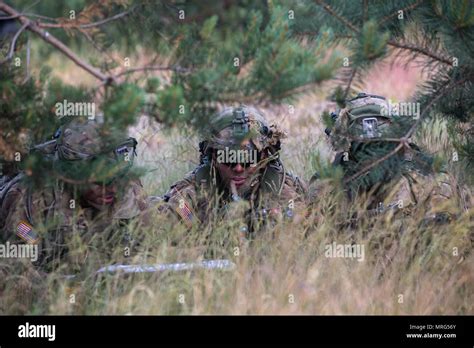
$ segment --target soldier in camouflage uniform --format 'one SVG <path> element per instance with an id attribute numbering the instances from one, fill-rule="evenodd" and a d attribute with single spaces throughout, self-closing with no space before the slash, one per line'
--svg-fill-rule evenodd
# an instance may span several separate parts
<path id="1" fill-rule="evenodd" d="M 0 237 L 4 240 L 39 244 L 42 262 L 46 263 L 65 253 L 67 249 L 66 244 L 79 236 L 85 244 L 97 233 L 106 239 L 105 235 L 112 236 L 123 223 L 142 214 L 147 209 L 147 201 L 139 179 L 129 179 L 126 174 L 132 165 L 135 152 L 136 142 L 133 138 L 112 139 L 106 135 L 98 124 L 92 121 L 74 122 L 62 128 L 57 139 L 36 147 L 34 152 L 41 155 L 49 164 L 51 169 L 50 178 L 44 178 L 48 173 L 30 176 L 22 172 L 5 182 L 0 189 Z M 124 235 L 114 235 L 119 239 L 123 239 Z"/>
<path id="2" fill-rule="evenodd" d="M 173 185 L 164 197 L 168 212 L 177 217 L 189 228 L 196 224 L 208 222 L 215 213 L 219 218 L 232 217 L 233 206 L 245 207 L 240 211 L 244 216 L 245 225 L 241 230 L 243 235 L 247 236 L 264 226 L 268 226 L 270 221 L 293 218 L 303 203 L 304 186 L 298 178 L 287 171 L 279 158 L 281 139 L 285 134 L 274 125 L 269 125 L 260 112 L 248 106 L 235 108 L 226 108 L 211 119 L 207 136 L 200 144 L 201 164 L 184 178 Z"/>
<path id="3" fill-rule="evenodd" d="M 337 152 L 334 165 L 343 169 L 345 188 L 351 202 L 357 197 L 363 196 L 367 198 L 367 206 L 370 212 L 376 214 L 390 210 L 398 213 L 409 214 L 416 207 L 422 206 L 425 210 L 425 217 L 430 220 L 449 220 L 458 210 L 455 204 L 449 204 L 448 200 L 454 196 L 452 181 L 446 173 L 435 173 L 433 169 L 433 159 L 425 154 L 418 146 L 410 142 L 396 153 L 360 175 L 360 170 L 393 151 L 400 144 L 396 140 L 404 136 L 413 123 L 408 116 L 395 116 L 389 113 L 390 109 L 385 97 L 360 93 L 357 97 L 349 101 L 344 109 L 332 114 L 335 123 L 330 132 L 330 138 L 332 146 Z M 322 187 L 316 175 L 311 179 L 309 193 L 310 200 L 314 201 Z"/>

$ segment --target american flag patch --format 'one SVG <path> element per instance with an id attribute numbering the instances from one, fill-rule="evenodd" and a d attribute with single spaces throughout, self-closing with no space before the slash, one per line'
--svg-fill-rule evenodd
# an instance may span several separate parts
<path id="1" fill-rule="evenodd" d="M 177 206 L 176 211 L 183 220 L 187 227 L 190 228 L 192 227 L 192 223 L 194 215 L 193 214 L 186 201 L 182 200 L 180 200 L 178 207 Z"/>
<path id="2" fill-rule="evenodd" d="M 16 235 L 25 241 L 26 243 L 31 244 L 35 244 L 38 242 L 38 238 L 37 234 L 33 231 L 33 227 L 31 225 L 24 221 L 20 221 L 20 222 L 17 226 L 17 231 Z"/>

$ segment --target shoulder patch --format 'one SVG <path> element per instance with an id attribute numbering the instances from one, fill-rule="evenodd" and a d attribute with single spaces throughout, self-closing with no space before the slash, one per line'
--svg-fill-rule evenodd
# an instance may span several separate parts
<path id="1" fill-rule="evenodd" d="M 184 199 L 180 199 L 178 204 L 175 209 L 175 210 L 182 219 L 187 227 L 191 229 L 193 222 L 195 214 L 194 215 L 192 211 L 188 204 Z"/>
<path id="2" fill-rule="evenodd" d="M 29 244 L 37 244 L 39 240 L 39 238 L 37 234 L 33 231 L 33 227 L 28 223 L 22 220 L 18 224 L 16 230 L 16 235 Z"/>

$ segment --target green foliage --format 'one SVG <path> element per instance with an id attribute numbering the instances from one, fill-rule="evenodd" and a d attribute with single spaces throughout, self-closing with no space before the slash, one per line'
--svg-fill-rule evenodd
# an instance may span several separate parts
<path id="1" fill-rule="evenodd" d="M 308 161 L 311 169 L 313 173 L 316 173 L 312 179 L 317 179 L 322 180 L 329 179 L 333 180 L 338 183 L 342 180 L 344 174 L 341 167 L 335 165 L 331 162 L 322 158 L 319 151 L 311 151 Z"/>
<path id="2" fill-rule="evenodd" d="M 162 90 L 158 93 L 158 97 L 157 106 L 160 111 L 160 120 L 165 123 L 171 125 L 177 122 L 185 120 L 191 121 L 191 115 L 189 112 L 189 107 L 187 107 L 183 89 L 179 86 L 169 86 Z"/>
<path id="3" fill-rule="evenodd" d="M 25 79 L 20 69 L 12 69 L 6 66 L 0 66 L 0 73 L 2 77 L 0 84 L 0 93 L 1 97 L 0 110 L 0 121 L 2 125 L 0 132 L 0 157 L 12 162 L 15 153 L 26 154 L 33 145 L 41 143 L 51 138 L 55 131 L 65 120 L 59 118 L 56 114 L 56 103 L 62 103 L 64 99 L 72 102 L 90 100 L 90 94 L 85 89 L 75 86 L 66 85 L 57 79 L 49 79 L 48 69 L 41 70 L 38 81 L 34 78 Z"/>
<path id="4" fill-rule="evenodd" d="M 147 80 L 147 85 L 145 91 L 148 93 L 156 93 L 161 84 L 160 79 L 156 78 L 150 78 L 148 79 Z"/>
<path id="5" fill-rule="evenodd" d="M 214 32 L 218 19 L 219 18 L 215 15 L 208 19 L 204 22 L 201 30 L 200 31 L 200 35 L 203 41 L 204 40 L 208 40 Z"/>
<path id="6" fill-rule="evenodd" d="M 104 118 L 106 126 L 119 130 L 123 130 L 128 126 L 134 123 L 145 103 L 143 90 L 134 84 L 123 84 L 111 90 L 111 94 L 104 102 L 103 108 L 104 114 Z"/>
<path id="7" fill-rule="evenodd" d="M 342 108 L 346 100 L 357 92 L 352 86 L 365 77 L 364 72 L 376 62 L 384 58 L 389 49 L 398 48 L 405 52 L 402 59 L 411 60 L 420 57 L 425 68 L 433 72 L 427 82 L 413 98 L 415 102 L 421 102 L 421 112 L 428 108 L 423 116 L 440 115 L 453 124 L 451 137 L 455 139 L 456 149 L 463 155 L 459 162 L 471 169 L 473 164 L 471 153 L 474 142 L 472 128 L 473 118 L 474 45 L 474 4 L 469 0 L 453 1 L 444 0 L 426 1 L 403 0 L 386 2 L 372 1 L 359 2 L 338 0 L 326 1 L 322 0 L 311 4 L 303 2 L 284 2 L 287 8 L 295 9 L 295 18 L 299 19 L 293 34 L 299 37 L 303 36 L 310 39 L 319 33 L 325 27 L 330 27 L 334 36 L 333 45 L 341 44 L 349 49 L 347 71 L 341 71 L 340 78 L 343 83 L 336 86 L 333 92 L 333 98 Z"/>
<path id="8" fill-rule="evenodd" d="M 467 0 L 452 2 L 445 0 L 422 2 L 411 0 L 354 2 L 341 0 L 308 2 L 296 1 L 214 3 L 204 4 L 198 1 L 168 2 L 147 1 L 135 4 L 127 4 L 120 1 L 97 3 L 69 0 L 58 5 L 47 0 L 27 10 L 48 17 L 41 20 L 69 23 L 97 21 L 127 11 L 125 16 L 88 31 L 87 41 L 77 29 L 52 28 L 51 32 L 67 44 L 83 53 L 83 45 L 94 42 L 94 54 L 86 55 L 88 62 L 108 73 L 120 65 L 108 52 L 115 51 L 124 56 L 142 47 L 155 56 L 149 62 L 165 57 L 172 71 L 169 79 L 157 79 L 145 71 L 144 91 L 154 96 L 150 114 L 166 125 L 189 125 L 200 130 L 218 105 L 245 103 L 278 103 L 292 101 L 298 93 L 333 77 L 341 71 L 343 56 L 336 45 L 342 44 L 348 51 L 349 67 L 341 73 L 343 85 L 338 84 L 332 92 L 340 108 L 355 91 L 352 86 L 374 63 L 383 59 L 392 47 L 399 45 L 412 57 L 423 57 L 427 67 L 437 71 L 416 96 L 423 108 L 431 107 L 434 114 L 442 114 L 452 122 L 454 142 L 464 161 L 471 165 L 472 131 L 457 132 L 460 128 L 459 123 L 472 124 L 474 60 L 472 43 L 474 38 L 474 6 Z M 7 85 L 10 78 L 6 73 L 3 95 L 12 99 L 6 112 L 16 114 L 12 109 L 24 107 L 28 110 L 14 121 L 8 121 L 6 128 L 16 131 L 38 126 L 34 142 L 44 140 L 57 126 L 57 120 L 46 121 L 37 115 L 42 108 L 51 111 L 54 103 L 65 98 L 72 101 L 92 98 L 92 92 L 81 88 L 64 86 L 54 79 L 47 83 L 47 74 L 43 74 L 43 84 L 37 87 L 45 97 L 40 107 L 33 107 L 19 98 L 15 101 L 11 95 L 24 95 L 27 100 L 35 100 L 29 91 Z M 130 73 L 123 85 L 106 87 L 105 99 L 98 101 L 108 127 L 119 129 L 131 125 L 144 106 L 144 93 L 138 86 L 144 82 Z M 48 57 L 52 52 L 48 45 L 39 45 L 41 56 Z M 20 9 L 30 6 L 24 0 L 14 3 Z M 70 19 L 70 10 L 75 10 L 76 19 Z M 41 41 L 30 34 L 32 40 Z M 24 56 L 24 44 L 20 53 Z"/>
<path id="9" fill-rule="evenodd" d="M 89 37 L 75 29 L 50 28 L 50 32 L 75 51 L 88 63 L 108 74 L 122 66 L 121 58 L 142 49 L 150 66 L 165 61 L 169 75 L 156 79 L 149 71 L 121 76 L 120 83 L 96 90 L 95 86 L 77 87 L 75 81 L 64 82 L 51 77 L 51 58 L 57 54 L 56 49 L 30 34 L 31 39 L 38 48 L 34 53 L 43 66 L 30 66 L 31 77 L 26 79 L 25 63 L 20 69 L 10 63 L 0 66 L 0 155 L 11 162 L 16 150 L 26 154 L 31 146 L 51 138 L 58 126 L 70 119 L 55 116 L 55 104 L 64 100 L 96 102 L 104 118 L 103 135 L 117 139 L 125 137 L 126 128 L 133 124 L 149 101 L 154 104 L 150 113 L 166 126 L 204 128 L 208 117 L 223 104 L 251 103 L 256 104 L 288 102 L 305 87 L 312 88 L 340 72 L 343 56 L 337 48 L 339 44 L 348 50 L 349 71 L 331 93 L 341 108 L 354 90 L 350 85 L 363 76 L 352 72 L 365 71 L 385 56 L 394 41 L 407 46 L 408 58 L 424 57 L 426 67 L 436 72 L 416 97 L 424 111 L 436 97 L 432 113 L 449 120 L 449 128 L 462 162 L 468 168 L 474 161 L 473 121 L 474 15 L 472 2 L 466 0 L 326 1 L 333 12 L 329 13 L 314 1 L 159 1 L 147 0 L 129 5 L 122 1 L 93 2 L 77 0 L 35 2 L 18 0 L 7 2 L 19 10 L 56 18 L 67 24 L 70 9 L 74 9 L 81 20 L 97 21 L 130 9 L 129 15 L 86 32 Z M 231 274 L 156 275 L 139 278 L 93 277 L 89 275 L 109 262 L 172 262 L 197 259 L 209 254 L 232 258 L 238 236 L 234 230 L 236 221 L 218 222 L 204 230 L 187 231 L 181 226 L 172 226 L 156 213 L 149 229 L 130 224 L 124 227 L 133 235 L 141 235 L 144 239 L 132 261 L 123 257 L 123 245 L 99 235 L 89 244 L 70 244 L 70 253 L 86 276 L 80 284 L 77 304 L 71 306 L 67 301 L 62 269 L 47 276 L 21 276 L 23 265 L 0 267 L 0 312 L 20 314 L 79 314 L 274 313 L 276 307 L 287 313 L 462 314 L 472 314 L 472 219 L 468 212 L 446 226 L 420 226 L 425 212 L 419 211 L 403 222 L 403 235 L 399 222 L 383 217 L 361 222 L 355 229 L 347 227 L 347 217 L 365 211 L 364 202 L 359 201 L 344 210 L 333 191 L 320 193 L 314 209 L 318 221 L 275 225 L 273 234 L 263 235 L 235 260 L 238 270 Z M 351 175 L 394 149 L 396 142 L 381 147 L 359 144 L 363 149 L 351 155 L 341 171 L 314 151 L 298 165 L 318 174 L 319 178 L 337 186 L 345 175 Z M 361 266 L 349 260 L 330 262 L 322 256 L 322 247 L 336 240 L 352 243 L 354 238 L 371 248 L 367 252 L 368 261 Z M 407 169 L 401 154 L 397 154 L 371 172 L 350 183 L 352 190 L 359 190 L 387 180 Z M 153 175 L 154 185 L 166 186 L 189 168 L 194 151 L 179 164 L 169 165 L 170 159 L 183 158 L 173 141 L 171 156 L 164 156 L 159 169 Z M 22 160 L 22 166 L 32 180 L 46 179 L 50 185 L 56 178 L 52 173 L 53 164 L 36 152 Z M 55 170 L 75 175 L 75 179 L 103 180 L 108 171 L 105 157 L 94 162 Z M 429 158 L 420 152 L 414 158 L 427 169 L 441 169 L 442 157 Z M 409 295 L 405 307 L 387 300 L 387 296 L 395 299 L 401 288 Z M 298 299 L 290 308 L 279 306 L 280 299 L 286 303 L 289 292 Z M 442 296 L 432 290 L 433 282 L 448 285 Z M 177 294 L 185 292 L 189 301 L 182 307 L 176 303 Z M 16 53 L 25 60 L 24 36 Z M 326 113 L 322 119 L 329 128 L 335 121 Z M 396 129 L 397 136 L 403 135 L 407 128 L 401 124 Z M 460 257 L 453 257 L 448 253 L 459 246 Z M 237 301 L 250 288 L 253 296 Z M 399 9 L 405 9 L 403 21 L 397 17 Z M 458 66 L 446 64 L 456 57 Z M 185 18 L 179 19 L 179 10 L 184 10 Z M 471 167 L 465 170 L 466 176 L 474 172 Z M 302 158 L 291 152 L 290 159 Z M 294 20 L 289 17 L 289 10 L 294 11 Z"/>
<path id="10" fill-rule="evenodd" d="M 321 117 L 323 124 L 326 128 L 331 129 L 334 127 L 335 123 L 335 118 L 333 117 L 331 117 L 331 115 L 328 111 L 324 111 Z"/>
<path id="11" fill-rule="evenodd" d="M 129 11 L 126 17 L 95 28 L 89 32 L 89 40 L 80 40 L 76 29 L 67 29 L 68 35 L 64 35 L 64 29 L 51 29 L 53 34 L 73 48 L 86 53 L 81 46 L 86 42 L 94 42 L 94 53 L 85 55 L 90 64 L 107 72 L 118 66 L 116 61 L 103 52 L 115 49 L 125 54 L 141 46 L 158 55 L 164 55 L 175 69 L 170 81 L 145 80 L 146 92 L 156 94 L 154 113 L 158 120 L 168 125 L 188 123 L 199 129 L 216 109 L 216 103 L 281 102 L 293 97 L 301 86 L 312 85 L 331 78 L 340 64 L 340 60 L 335 51 L 324 63 L 332 38 L 329 28 L 308 43 L 292 36 L 295 20 L 289 19 L 288 10 L 284 7 L 246 1 L 224 6 L 218 3 L 206 6 L 194 1 L 187 1 L 181 4 L 146 2 L 129 6 L 113 1 L 102 4 L 85 3 L 78 1 L 66 1 L 58 7 L 47 1 L 33 8 L 41 15 L 50 17 L 50 21 L 59 18 L 65 23 L 84 23 L 86 18 L 97 21 L 122 11 Z M 131 125 L 144 104 L 142 91 L 134 85 L 138 82 L 131 73 L 124 85 L 108 87 L 104 100 L 97 100 L 108 126 L 119 128 Z M 74 87 L 63 86 L 53 79 L 47 102 L 53 103 L 63 99 L 63 93 L 72 101 L 92 97 L 92 92 L 74 96 Z M 47 58 L 53 51 L 49 48 L 39 54 Z M 39 38 L 32 36 L 40 48 L 45 46 Z M 76 19 L 70 19 L 70 10 L 75 10 Z M 29 6 L 26 2 L 18 2 L 17 7 Z M 33 123 L 25 120 L 23 127 L 29 127 Z"/>
<path id="12" fill-rule="evenodd" d="M 266 93 L 275 101 L 284 96 L 299 86 L 320 82 L 330 78 L 340 63 L 340 60 L 333 56 L 330 64 L 322 64 L 325 52 L 323 51 L 324 43 L 330 42 L 330 35 L 326 32 L 321 33 L 315 43 L 309 43 L 303 46 L 297 42 L 289 40 L 291 32 L 290 20 L 286 19 L 287 15 L 283 10 L 275 10 L 271 19 L 270 24 L 261 35 L 260 48 L 256 56 L 253 73 L 248 84 L 253 87 L 252 93 Z"/>
<path id="13" fill-rule="evenodd" d="M 355 52 L 354 61 L 356 65 L 361 65 L 369 63 L 384 56 L 387 50 L 387 42 L 390 36 L 389 32 L 380 33 L 378 29 L 377 25 L 375 21 L 371 20 L 366 22 L 363 27 L 357 43 L 357 47 L 355 47 L 354 52 Z"/>
<path id="14" fill-rule="evenodd" d="M 237 32 L 231 31 L 227 25 L 224 30 L 220 25 L 222 18 L 215 15 L 206 20 L 203 24 L 193 23 L 181 29 L 181 34 L 175 60 L 184 68 L 192 69 L 192 73 L 175 75 L 173 82 L 181 87 L 178 89 L 171 89 L 173 96 L 182 89 L 185 100 L 183 104 L 189 105 L 194 124 L 201 125 L 214 110 L 212 103 L 219 102 L 228 103 L 270 100 L 277 102 L 294 94 L 296 88 L 309 84 L 318 83 L 331 77 L 339 61 L 333 57 L 330 65 L 320 63 L 325 54 L 324 47 L 330 39 L 322 39 L 315 43 L 303 44 L 297 40 L 291 38 L 291 26 L 288 14 L 279 7 L 269 9 L 270 16 L 267 25 L 261 30 L 264 13 L 252 10 L 246 18 L 242 18 L 240 24 L 243 28 Z M 177 103 L 161 101 L 162 111 L 169 117 L 176 115 L 175 121 L 180 121 L 176 109 Z M 180 119 L 189 121 L 186 117 Z M 167 92 L 162 98 L 166 98 Z"/>

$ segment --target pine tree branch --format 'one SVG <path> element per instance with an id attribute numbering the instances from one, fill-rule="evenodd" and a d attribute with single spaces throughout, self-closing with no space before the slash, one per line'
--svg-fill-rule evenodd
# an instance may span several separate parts
<path id="1" fill-rule="evenodd" d="M 314 1 L 330 14 L 334 17 L 340 21 L 347 27 L 356 33 L 359 33 L 359 29 L 357 27 L 344 17 L 340 15 L 331 7 L 323 1 L 321 0 L 316 0 Z"/>
<path id="2" fill-rule="evenodd" d="M 350 78 L 347 84 L 344 94 L 344 99 L 346 99 L 349 93 L 352 82 L 357 72 L 357 68 L 353 68 L 351 73 Z"/>
<path id="3" fill-rule="evenodd" d="M 42 29 L 34 22 L 30 20 L 26 17 L 22 15 L 16 10 L 2 2 L 0 2 L 0 9 L 6 13 L 13 16 L 18 16 L 17 18 L 27 29 L 41 37 L 42 39 L 50 44 L 60 51 L 70 59 L 77 65 L 91 74 L 100 80 L 109 83 L 113 82 L 113 77 L 106 75 L 99 70 L 84 61 L 80 58 L 70 49 L 59 40 L 48 32 Z"/>
<path id="4" fill-rule="evenodd" d="M 136 6 L 133 6 L 133 7 L 126 11 L 113 16 L 99 21 L 97 22 L 81 25 L 77 26 L 80 28 L 85 29 L 94 27 L 101 26 L 107 23 L 121 18 L 127 16 L 127 15 L 135 10 Z"/>
<path id="5" fill-rule="evenodd" d="M 180 73 L 182 72 L 186 73 L 187 72 L 191 72 L 191 69 L 184 68 L 180 66 L 143 66 L 145 67 L 132 68 L 121 72 L 115 75 L 115 78 L 117 78 L 127 74 L 131 74 L 136 72 L 145 71 L 162 71 L 169 70 Z"/>
<path id="6" fill-rule="evenodd" d="M 403 12 L 407 11 L 412 10 L 421 5 L 424 1 L 425 0 L 419 0 L 414 3 L 405 7 L 405 8 L 400 9 L 391 14 L 384 17 L 378 22 L 378 25 L 381 26 L 381 25 L 395 17 L 397 17 L 399 13 L 399 11 L 403 11 Z"/>
<path id="7" fill-rule="evenodd" d="M 136 7 L 137 6 L 133 6 L 132 8 L 126 11 L 120 13 L 111 17 L 95 22 L 86 24 L 64 23 L 38 23 L 38 26 L 42 28 L 77 28 L 86 29 L 101 26 L 112 21 L 122 18 L 126 16 L 133 11 Z"/>
<path id="8" fill-rule="evenodd" d="M 82 29 L 78 28 L 78 31 L 91 43 L 94 48 L 102 54 L 106 55 L 110 60 L 115 62 L 118 63 L 116 59 L 113 57 L 95 42 L 91 36 L 89 35 L 87 31 Z"/>
<path id="9" fill-rule="evenodd" d="M 126 70 L 116 75 L 107 75 L 84 61 L 65 45 L 55 37 L 40 27 L 47 23 L 39 23 L 31 21 L 24 15 L 0 1 L 0 9 L 11 16 L 7 17 L 19 20 L 23 25 L 21 30 L 17 33 L 18 35 L 25 29 L 27 29 L 41 37 L 45 41 L 55 47 L 70 59 L 77 65 L 88 72 L 101 81 L 99 88 L 106 85 L 117 83 L 117 78 L 124 75 L 141 71 L 154 70 L 172 70 L 176 72 L 188 72 L 191 70 L 177 66 L 172 66 L 168 67 L 158 66 L 145 66 Z M 86 33 L 80 29 L 98 26 L 123 17 L 133 11 L 135 7 L 134 7 L 129 10 L 98 22 L 83 25 L 75 26 L 80 32 Z M 69 27 L 66 25 L 62 25 L 59 27 Z"/>
<path id="10" fill-rule="evenodd" d="M 425 113 L 431 108 L 434 103 L 448 92 L 452 91 L 452 88 L 458 86 L 474 79 L 474 75 L 469 75 L 462 79 L 451 83 L 447 83 L 444 85 L 434 94 L 435 96 L 427 105 L 416 122 L 415 123 L 404 137 L 408 139 L 412 136 L 417 127 L 421 122 Z"/>
<path id="11" fill-rule="evenodd" d="M 409 130 L 403 137 L 397 140 L 399 144 L 396 148 L 386 155 L 379 159 L 369 164 L 353 175 L 346 179 L 342 181 L 345 184 L 361 176 L 380 163 L 388 159 L 400 151 L 403 147 L 410 149 L 409 141 L 411 137 L 423 119 L 425 115 L 436 102 L 443 96 L 450 91 L 456 86 L 464 83 L 468 81 L 474 77 L 474 76 L 469 76 L 453 83 L 448 83 L 443 86 L 438 92 L 434 98 L 429 102 L 423 111 L 418 119 Z M 393 142 L 396 139 L 389 139 Z"/>
<path id="12" fill-rule="evenodd" d="M 17 40 L 21 34 L 27 27 L 28 26 L 27 24 L 23 24 L 23 25 L 15 34 L 10 45 L 9 51 L 6 58 L 4 60 L 0 61 L 0 65 L 2 65 L 12 59 Z"/>
<path id="13" fill-rule="evenodd" d="M 407 44 L 398 43 L 398 42 L 391 40 L 387 42 L 388 45 L 399 48 L 411 51 L 422 54 L 442 63 L 452 66 L 452 62 L 448 59 L 437 55 L 435 53 L 431 52 L 424 48 Z"/>
<path id="14" fill-rule="evenodd" d="M 439 56 L 434 53 L 427 50 L 427 49 L 416 46 L 405 44 L 400 43 L 393 40 L 390 40 L 386 43 L 391 46 L 404 49 L 425 55 L 433 59 L 452 66 L 452 62 L 449 59 Z M 353 24 L 343 16 L 339 14 L 331 7 L 322 0 L 315 0 L 316 3 L 322 7 L 331 15 L 340 21 L 348 28 L 357 34 L 360 33 L 359 29 Z M 411 6 L 414 8 L 415 3 Z M 416 5 L 419 6 L 419 4 Z"/>
<path id="15" fill-rule="evenodd" d="M 19 12 L 15 15 L 13 15 L 5 17 L 0 17 L 0 21 L 3 20 L 16 19 L 20 17 L 20 16 L 29 17 L 33 17 L 47 20 L 52 21 L 56 21 L 56 19 L 54 18 L 36 14 L 23 12 Z"/>
<path id="16" fill-rule="evenodd" d="M 363 22 L 365 23 L 367 21 L 368 15 L 368 0 L 363 0 Z"/>
<path id="17" fill-rule="evenodd" d="M 350 177 L 344 180 L 343 181 L 344 185 L 364 174 L 377 165 L 382 162 L 388 159 L 397 153 L 403 148 L 405 144 L 403 143 L 401 139 L 400 140 L 400 144 L 393 150 L 389 153 L 375 161 L 366 166 L 356 173 Z"/>
<path id="18" fill-rule="evenodd" d="M 168 70 L 173 71 L 179 73 L 185 73 L 192 72 L 192 70 L 190 69 L 184 68 L 180 66 L 142 66 L 144 67 L 139 67 L 126 70 L 123 71 L 113 76 L 114 81 L 117 82 L 117 78 L 125 75 L 143 71 L 163 71 Z M 102 87 L 109 84 L 106 80 L 102 82 L 98 86 L 93 89 L 94 93 Z"/>

